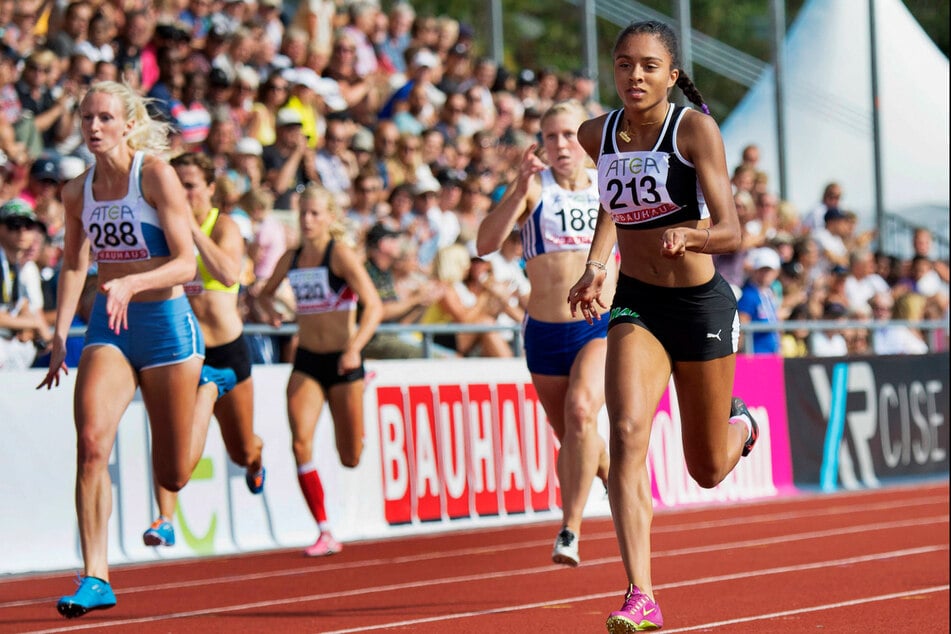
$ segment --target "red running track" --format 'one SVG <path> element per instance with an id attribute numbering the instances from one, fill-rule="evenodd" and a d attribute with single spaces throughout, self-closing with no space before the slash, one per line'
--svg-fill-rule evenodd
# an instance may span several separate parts
<path id="1" fill-rule="evenodd" d="M 18 576 L 0 581 L 0 632 L 201 632 L 281 632 L 332 633 L 380 631 L 409 632 L 603 632 L 606 614 L 620 606 L 626 582 L 609 518 L 586 519 L 581 543 L 582 565 L 572 570 L 550 564 L 550 549 L 558 526 L 549 523 L 348 544 L 340 555 L 321 559 L 305 559 L 299 550 L 118 567 L 111 574 L 119 605 L 66 622 L 54 609 L 55 599 L 73 588 L 72 573 Z M 949 632 L 949 486 L 945 480 L 868 492 L 802 496 L 762 502 L 657 512 L 653 532 L 655 591 L 665 617 L 665 632 Z"/>

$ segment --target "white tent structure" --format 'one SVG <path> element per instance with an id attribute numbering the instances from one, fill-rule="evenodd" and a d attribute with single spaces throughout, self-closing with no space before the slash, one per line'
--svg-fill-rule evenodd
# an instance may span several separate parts
<path id="1" fill-rule="evenodd" d="M 786 37 L 784 65 L 785 150 L 787 197 L 803 214 L 819 203 L 824 186 L 833 180 L 843 187 L 842 207 L 857 212 L 864 227 L 875 223 L 875 181 L 869 21 L 869 0 L 809 0 L 802 8 Z M 947 237 L 949 198 L 949 62 L 899 0 L 875 0 L 883 211 L 929 226 Z M 760 168 L 769 175 L 771 190 L 779 191 L 774 72 L 770 66 L 721 126 L 730 168 L 738 164 L 744 146 L 755 143 L 761 149 Z"/>

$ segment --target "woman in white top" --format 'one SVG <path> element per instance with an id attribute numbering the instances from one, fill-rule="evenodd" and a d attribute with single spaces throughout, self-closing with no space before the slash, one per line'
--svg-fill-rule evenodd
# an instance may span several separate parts
<path id="1" fill-rule="evenodd" d="M 604 441 L 597 433 L 597 417 L 604 403 L 604 377 L 607 319 L 599 320 L 594 327 L 572 315 L 565 299 L 572 282 L 584 270 L 599 206 L 595 171 L 586 167 L 586 154 L 576 134 L 586 115 L 580 103 L 569 101 L 555 104 L 543 115 L 541 125 L 545 163 L 535 154 L 534 144 L 525 151 L 517 177 L 494 210 L 480 223 L 476 249 L 482 255 L 499 249 L 516 226 L 521 230 L 527 276 L 531 284 L 525 328 L 526 359 L 536 391 L 561 445 L 557 463 L 563 507 L 563 526 L 556 539 L 552 559 L 557 563 L 575 566 L 579 563 L 578 545 L 582 516 L 594 476 L 607 479 L 608 458 Z M 615 279 L 616 264 L 610 259 L 605 267 L 611 279 Z"/>
<path id="2" fill-rule="evenodd" d="M 182 287 L 196 272 L 190 212 L 185 192 L 174 170 L 158 155 L 166 150 L 169 127 L 150 118 L 144 100 L 125 84 L 102 82 L 92 85 L 81 103 L 82 131 L 86 146 L 95 157 L 95 166 L 67 183 L 62 194 L 66 215 L 64 253 L 49 371 L 39 387 L 58 385 L 66 353 L 65 342 L 86 280 L 91 251 L 98 263 L 99 291 L 90 319 L 76 380 L 74 413 L 77 433 L 76 503 L 85 573 L 75 594 L 60 598 L 58 612 L 69 618 L 116 605 L 108 571 L 108 524 L 112 500 L 108 463 L 120 419 L 139 388 L 147 410 L 152 436 L 152 466 L 156 482 L 174 492 L 184 487 L 195 464 L 190 448 L 192 423 L 205 343 Z"/>

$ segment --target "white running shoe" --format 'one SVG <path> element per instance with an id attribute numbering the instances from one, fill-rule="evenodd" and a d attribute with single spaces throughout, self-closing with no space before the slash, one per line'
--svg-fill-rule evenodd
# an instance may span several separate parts
<path id="1" fill-rule="evenodd" d="M 568 527 L 563 527 L 556 538 L 552 555 L 552 561 L 557 564 L 561 564 L 574 567 L 580 563 L 578 544 L 578 538 Z"/>

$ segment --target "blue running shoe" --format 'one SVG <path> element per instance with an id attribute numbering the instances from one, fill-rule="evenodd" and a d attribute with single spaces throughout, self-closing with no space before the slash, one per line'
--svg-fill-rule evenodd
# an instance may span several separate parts
<path id="1" fill-rule="evenodd" d="M 218 399 L 222 398 L 236 386 L 237 380 L 236 374 L 232 368 L 216 368 L 205 365 L 201 370 L 199 386 L 204 385 L 211 382 L 215 383 L 218 389 Z"/>
<path id="2" fill-rule="evenodd" d="M 92 610 L 112 608 L 116 605 L 116 598 L 109 583 L 99 578 L 87 576 L 80 578 L 78 590 L 72 595 L 64 596 L 57 602 L 57 609 L 61 615 L 67 618 L 79 617 Z"/>
<path id="3" fill-rule="evenodd" d="M 266 469 L 262 466 L 260 470 L 256 473 L 247 472 L 245 476 L 247 486 L 252 494 L 259 494 L 263 491 L 266 474 Z"/>
<path id="4" fill-rule="evenodd" d="M 170 521 L 162 515 L 152 523 L 152 525 L 143 533 L 143 541 L 145 545 L 154 547 L 161 546 L 173 546 L 175 543 L 175 535 L 174 528 Z"/>

